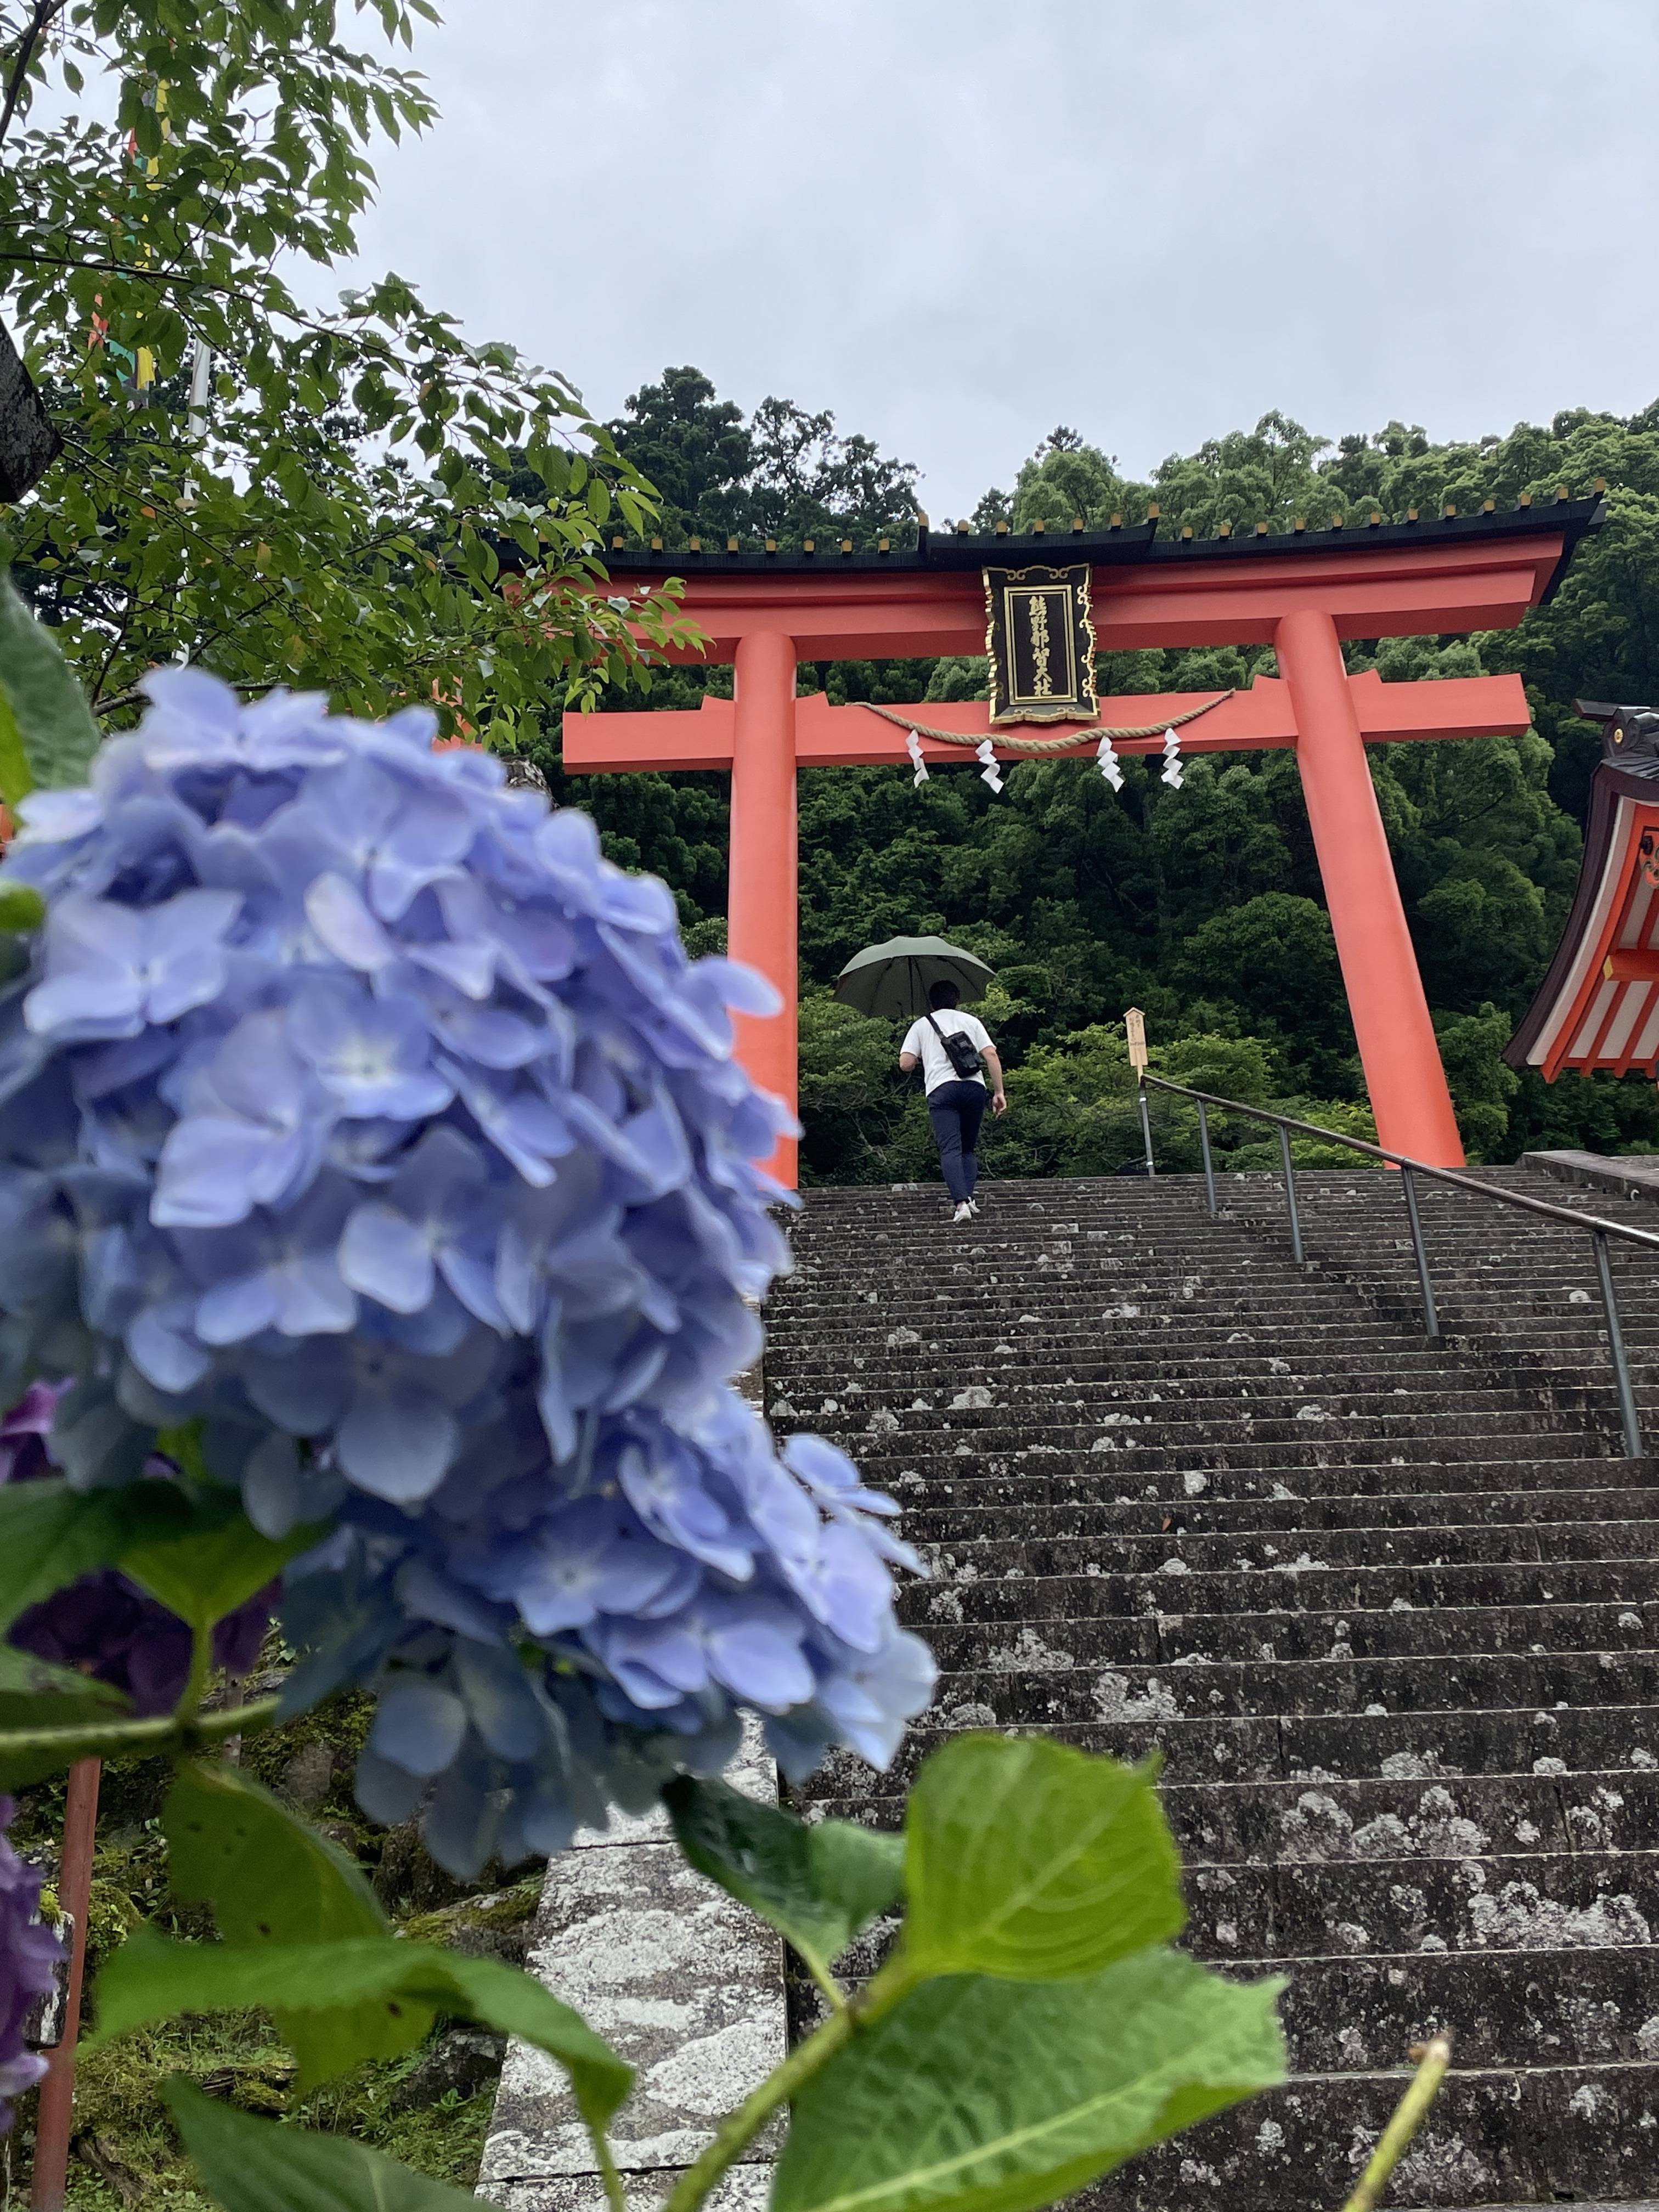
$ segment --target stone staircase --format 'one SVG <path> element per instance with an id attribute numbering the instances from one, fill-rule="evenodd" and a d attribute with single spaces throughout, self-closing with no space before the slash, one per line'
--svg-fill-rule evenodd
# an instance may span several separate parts
<path id="1" fill-rule="evenodd" d="M 989 1185 L 971 1228 L 950 1229 L 936 1188 L 816 1190 L 793 1230 L 798 1268 L 769 1304 L 765 1393 L 775 1425 L 833 1435 L 905 1506 L 905 1528 L 934 1569 L 903 1601 L 943 1670 L 937 1704 L 886 1778 L 840 1756 L 798 1795 L 805 1807 L 891 1826 L 920 1758 L 953 1728 L 1030 1728 L 1124 1758 L 1162 1749 L 1165 1804 L 1187 1862 L 1190 1949 L 1231 1972 L 1288 1972 L 1289 2086 L 1147 2155 L 1091 2194 L 1123 2212 L 1340 2207 L 1401 2090 L 1407 2046 L 1442 2026 L 1455 2035 L 1456 2069 L 1390 2195 L 1396 2205 L 1473 2206 L 1659 2199 L 1659 1475 L 1624 1455 L 1589 1237 L 1441 1186 L 1420 1193 L 1445 1339 L 1425 1342 L 1398 1178 L 1364 1170 L 1297 1174 L 1308 1261 L 1291 1261 L 1277 1177 L 1224 1177 L 1215 1224 L 1196 1177 Z M 1659 1261 L 1615 1247 L 1613 1269 L 1644 1418 L 1659 1450 Z M 1493 1183 L 1646 1224 L 1659 1214 L 1523 1170 L 1482 1170 Z M 795 2032 L 815 2017 L 816 1992 L 791 1985 Z M 842 1964 L 854 1979 L 879 1955 L 876 1939 Z"/>

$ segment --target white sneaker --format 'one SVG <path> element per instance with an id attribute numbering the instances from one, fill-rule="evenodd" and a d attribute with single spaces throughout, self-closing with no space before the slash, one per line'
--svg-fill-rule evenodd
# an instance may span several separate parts
<path id="1" fill-rule="evenodd" d="M 981 1211 L 979 1204 L 975 1199 L 970 1199 L 968 1202 L 969 1211 L 972 1216 L 977 1218 Z"/>
<path id="2" fill-rule="evenodd" d="M 970 1202 L 963 1201 L 957 1205 L 952 1218 L 953 1224 L 958 1224 L 971 1221 L 973 1211 Z"/>

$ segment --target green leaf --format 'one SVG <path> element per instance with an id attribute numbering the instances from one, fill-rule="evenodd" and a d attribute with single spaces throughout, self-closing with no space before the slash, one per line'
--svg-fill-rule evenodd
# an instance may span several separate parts
<path id="1" fill-rule="evenodd" d="M 1176 1933 L 1183 1923 L 1178 1857 L 1152 1787 L 1153 1772 L 1042 1739 L 968 1735 L 946 1745 L 924 1764 L 907 1807 L 906 1911 L 903 1950 L 908 1978 L 976 1972 L 1030 1979 L 1084 1974 Z"/>
<path id="2" fill-rule="evenodd" d="M 184 1766 L 161 1808 L 173 1894 L 183 1903 L 210 1905 L 225 1943 L 236 1947 L 380 1940 L 391 1926 L 356 1863 L 238 1769 L 216 1761 Z M 376 2002 L 319 2016 L 278 2017 L 277 2028 L 316 2079 L 346 2069 L 362 2055 L 393 2056 L 419 2039 Z"/>
<path id="3" fill-rule="evenodd" d="M 0 1486 L 0 1629 L 9 1626 L 25 1610 L 87 1572 L 114 1564 L 126 1539 L 121 1493 L 111 1492 L 76 1492 L 60 1478 Z"/>
<path id="4" fill-rule="evenodd" d="M 286 1560 L 315 1540 L 315 1530 L 297 1531 L 278 1544 L 263 1537 L 248 1523 L 234 1493 L 218 1490 L 194 1501 L 172 1481 L 144 1480 L 119 1490 L 75 1491 L 61 1477 L 0 1486 L 0 1630 L 39 1601 L 96 1569 L 118 1565 L 187 1622 L 209 1627 L 272 1578 Z"/>
<path id="5" fill-rule="evenodd" d="M 161 1820 L 169 1848 L 169 1874 L 173 1893 L 182 1903 L 210 1905 L 222 1935 L 231 1945 L 377 1937 L 389 1931 L 390 1923 L 356 1860 L 298 1817 L 252 1778 L 222 1762 L 203 1762 L 183 1766 L 162 1807 Z"/>
<path id="6" fill-rule="evenodd" d="M 343 2135 L 326 2134 L 249 2116 L 210 2097 L 181 2075 L 167 2081 L 166 2094 L 185 2149 L 207 2189 L 226 2212 L 477 2212 L 473 2194 L 416 2173 Z"/>
<path id="7" fill-rule="evenodd" d="M 601 2130 L 629 2092 L 633 2071 L 581 2019 L 527 1973 L 499 1962 L 384 1936 L 372 1940 L 254 1947 L 177 1942 L 146 1926 L 136 1931 L 109 1960 L 97 1979 L 97 2046 L 136 2027 L 188 2014 L 259 2008 L 275 2014 L 300 2063 L 295 2085 L 302 2093 L 366 2056 L 386 2056 L 395 2034 L 397 2049 L 412 2047 L 441 2011 L 531 2041 L 564 2064 L 585 2118 L 594 2130 Z M 324 2061 L 316 2039 L 303 2047 L 289 2031 L 295 2024 L 376 2007 L 386 2026 L 386 2044 L 345 2054 L 337 2038 Z"/>
<path id="8" fill-rule="evenodd" d="M 233 1492 L 217 1491 L 198 1500 L 191 1509 L 190 1528 L 152 1542 L 139 1542 L 123 1551 L 120 1567 L 171 1611 L 198 1629 L 208 1630 L 275 1578 L 286 1563 L 317 1541 L 318 1529 L 302 1527 L 278 1541 L 262 1535 L 248 1520 Z"/>
<path id="9" fill-rule="evenodd" d="M 19 726 L 3 690 L 0 690 L 0 797 L 9 808 L 15 809 L 34 787 L 34 781 Z"/>
<path id="10" fill-rule="evenodd" d="M 902 1891 L 905 1850 L 903 1839 L 836 1820 L 811 1826 L 781 1808 L 757 1802 L 723 1781 L 679 1777 L 662 1792 L 681 1850 L 691 1865 L 775 1925 L 817 1974 L 827 1978 L 830 1963 L 873 1918 L 895 1902 Z"/>
<path id="11" fill-rule="evenodd" d="M 1068 2196 L 1148 2146 L 1285 2077 L 1285 2054 L 1273 2003 L 1282 1983 L 1231 1984 L 1174 1951 L 1152 1948 L 1082 1978 L 1030 1982 L 969 1974 L 927 1983 L 848 2043 L 799 2093 L 772 2194 L 773 2212 L 1024 2212 Z"/>
<path id="12" fill-rule="evenodd" d="M 85 1749 L 96 1750 L 107 1735 L 111 1723 L 118 1723 L 130 1711 L 130 1700 L 117 1689 L 68 1669 L 61 1668 L 9 1644 L 0 1644 L 0 1790 L 15 1790 L 64 1770 L 80 1753 L 72 1739 L 51 1747 L 18 1747 L 5 1733 L 15 1730 L 80 1730 L 88 1740 Z"/>
<path id="13" fill-rule="evenodd" d="M 46 908 L 44 900 L 33 886 L 17 881 L 0 881 L 0 934 L 15 934 L 38 928 L 45 918 Z"/>
<path id="14" fill-rule="evenodd" d="M 9 1644 L 0 1644 L 0 1730 L 70 1726 L 81 1720 L 94 1721 L 116 1717 L 131 1711 L 131 1700 L 118 1689 L 45 1660 Z"/>
<path id="15" fill-rule="evenodd" d="M 33 785 L 48 789 L 84 782 L 100 734 L 82 690 L 49 629 L 35 620 L 6 574 L 0 574 L 0 688 L 13 716 Z"/>

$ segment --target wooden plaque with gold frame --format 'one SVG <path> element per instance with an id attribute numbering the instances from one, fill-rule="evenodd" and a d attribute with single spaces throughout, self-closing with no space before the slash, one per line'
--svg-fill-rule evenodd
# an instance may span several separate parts
<path id="1" fill-rule="evenodd" d="M 987 616 L 987 653 L 991 671 L 991 725 L 1096 720 L 1099 713 L 1094 676 L 1095 635 L 1091 614 L 1089 566 L 1066 568 L 1032 566 L 1017 569 L 984 569 Z"/>

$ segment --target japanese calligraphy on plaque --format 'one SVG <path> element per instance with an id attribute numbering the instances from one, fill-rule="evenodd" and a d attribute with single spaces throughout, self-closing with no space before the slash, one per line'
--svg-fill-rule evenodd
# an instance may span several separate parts
<path id="1" fill-rule="evenodd" d="M 985 569 L 987 647 L 991 678 L 991 725 L 1020 722 L 1093 721 L 1099 714 L 1094 679 L 1095 635 L 1091 617 L 1089 567 Z"/>

